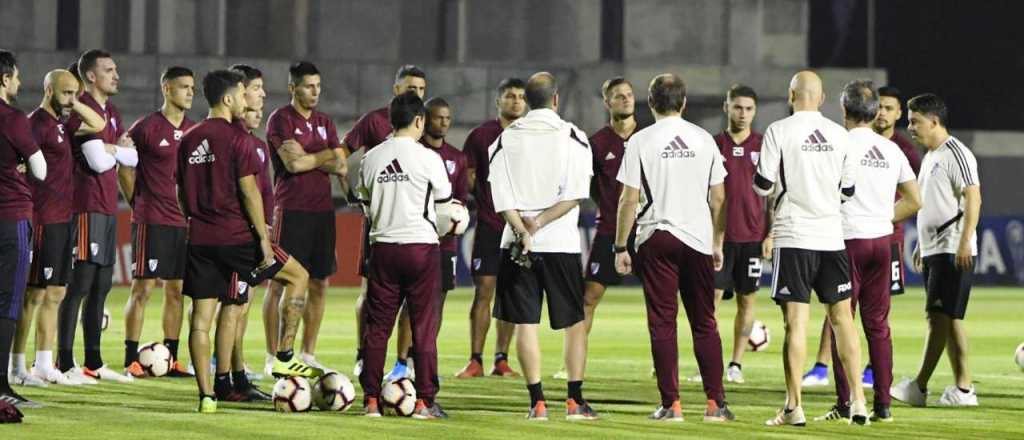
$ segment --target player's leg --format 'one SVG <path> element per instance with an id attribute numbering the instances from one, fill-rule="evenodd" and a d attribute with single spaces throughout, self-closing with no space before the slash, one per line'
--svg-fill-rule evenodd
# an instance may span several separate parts
<path id="1" fill-rule="evenodd" d="M 406 253 L 405 266 L 409 279 L 413 280 L 408 289 L 403 308 L 407 310 L 411 324 L 412 343 L 416 348 L 414 352 L 415 383 L 418 401 L 414 416 L 418 418 L 447 418 L 447 414 L 434 401 L 439 388 L 439 382 L 437 376 L 437 353 L 436 340 L 439 327 L 438 318 L 439 314 L 441 285 L 441 252 L 437 246 L 427 245 L 412 245 Z"/>
<path id="2" fill-rule="evenodd" d="M 940 254 L 924 258 L 924 278 L 926 293 L 926 307 L 928 326 L 925 342 L 924 352 L 918 373 L 912 385 L 922 393 L 926 392 L 928 383 L 946 347 L 952 326 L 952 318 L 940 307 L 949 296 L 944 294 L 945 290 L 943 284 L 949 282 L 948 275 L 949 267 L 952 263 L 952 256 L 948 254 Z M 898 396 L 894 392 L 894 397 L 904 400 Z M 937 302 L 938 306 L 931 306 Z"/>
<path id="3" fill-rule="evenodd" d="M 76 368 L 73 352 L 75 336 L 82 303 L 90 289 L 99 267 L 94 263 L 78 259 L 74 264 L 67 293 L 59 308 L 58 319 L 58 364 L 61 371 L 65 373 Z"/>
<path id="4" fill-rule="evenodd" d="M 41 406 L 15 393 L 8 382 L 8 365 L 18 320 L 24 298 L 30 264 L 31 244 L 31 228 L 27 219 L 13 222 L 0 222 L 0 400 L 4 400 L 20 408 L 37 408 Z"/>
<path id="5" fill-rule="evenodd" d="M 396 362 L 392 369 L 385 377 L 385 381 L 389 381 L 404 377 L 415 377 L 414 369 L 408 368 L 408 362 L 411 356 L 410 349 L 414 345 L 413 336 L 413 332 L 408 304 L 404 302 L 400 309 L 397 327 L 396 354 Z"/>
<path id="6" fill-rule="evenodd" d="M 306 240 L 310 245 L 308 252 L 310 256 L 310 263 L 307 268 L 310 274 L 306 307 L 304 311 L 302 357 L 303 361 L 312 366 L 323 368 L 315 359 L 316 346 L 326 307 L 326 296 L 329 285 L 328 278 L 336 272 L 335 249 L 336 228 L 334 211 L 314 213 L 308 215 L 310 226 L 304 235 Z"/>
<path id="7" fill-rule="evenodd" d="M 962 319 L 953 319 L 951 322 L 950 331 L 946 350 L 950 363 L 954 377 L 955 385 L 962 390 L 973 388 L 968 361 L 968 343 L 966 330 Z"/>
<path id="8" fill-rule="evenodd" d="M 658 409 L 651 418 L 675 418 L 674 409 L 679 408 L 677 420 L 683 418 L 679 405 L 677 324 L 678 304 L 677 294 L 678 290 L 679 268 L 671 257 L 671 250 L 658 238 L 663 234 L 657 233 L 639 246 L 636 265 L 639 271 L 644 293 L 647 323 L 656 378 L 661 401 Z"/>
<path id="9" fill-rule="evenodd" d="M 846 251 L 820 252 L 821 262 L 814 284 L 814 288 L 820 300 L 827 305 L 829 321 L 832 323 L 833 337 L 847 381 L 851 388 L 850 407 L 851 422 L 859 424 L 868 424 L 868 416 L 862 383 L 862 376 L 860 372 L 861 358 L 860 337 L 855 326 L 853 311 L 854 303 L 851 297 L 854 291 L 853 280 L 850 271 L 850 261 Z M 840 363 L 833 366 L 838 368 Z"/>
<path id="10" fill-rule="evenodd" d="M 761 243 L 744 243 L 739 245 L 736 253 L 739 257 L 731 272 L 737 307 L 736 314 L 733 325 L 734 340 L 730 363 L 725 377 L 731 382 L 743 383 L 742 362 L 754 321 L 756 304 L 756 293 L 759 287 L 763 268 Z"/>
<path id="11" fill-rule="evenodd" d="M 328 280 L 323 278 L 313 278 L 311 277 L 308 282 L 308 294 L 306 298 L 306 303 L 303 314 L 303 331 L 302 350 L 303 360 L 311 365 L 316 362 L 314 357 L 318 338 L 326 307 L 326 296 L 328 285 Z"/>
<path id="12" fill-rule="evenodd" d="M 34 371 L 38 376 L 49 382 L 66 385 L 78 385 L 82 382 L 61 373 L 55 366 L 53 355 L 57 339 L 58 319 L 59 308 L 65 296 L 66 288 L 62 285 L 57 286 L 47 286 L 37 315 L 35 343 L 36 347 L 36 355 Z"/>
<path id="13" fill-rule="evenodd" d="M 755 316 L 756 302 L 756 292 L 736 293 L 737 307 L 737 311 L 733 326 L 734 342 L 731 358 L 731 364 L 742 365 L 742 361 L 752 328 Z"/>
<path id="14" fill-rule="evenodd" d="M 211 346 L 209 334 L 218 306 L 218 298 L 205 298 L 197 299 L 193 297 L 189 336 L 189 353 L 195 372 L 195 376 L 202 401 L 204 397 L 216 397 L 210 379 L 210 350 Z"/>
<path id="15" fill-rule="evenodd" d="M 469 364 L 461 371 L 455 377 L 479 377 L 484 375 L 482 360 L 482 355 L 486 341 L 486 337 L 491 325 L 491 310 L 497 281 L 497 277 L 492 275 L 479 275 L 474 277 L 475 292 L 470 312 L 470 336 L 471 354 Z M 501 321 L 496 321 L 500 329 Z"/>
<path id="16" fill-rule="evenodd" d="M 162 325 L 164 337 L 163 343 L 170 351 L 172 358 L 172 368 L 168 375 L 174 377 L 191 377 L 187 370 L 179 361 L 178 354 L 179 342 L 185 314 L 184 305 L 184 297 L 182 293 L 183 279 L 164 280 L 164 291 Z"/>
<path id="17" fill-rule="evenodd" d="M 85 363 L 86 371 L 103 380 L 110 380 L 121 383 L 129 383 L 133 381 L 133 376 L 123 374 L 108 367 L 103 360 L 101 350 L 102 326 L 105 301 L 112 287 L 113 265 L 99 267 L 93 284 L 83 304 L 83 332 L 86 358 Z"/>
<path id="18" fill-rule="evenodd" d="M 17 324 L 11 354 L 12 369 L 10 373 L 17 385 L 26 386 L 47 386 L 45 381 L 31 374 L 26 358 L 27 344 L 32 326 L 33 318 L 45 295 L 45 289 L 39 288 L 25 288 L 25 297 Z"/>
<path id="19" fill-rule="evenodd" d="M 534 268 L 527 268 L 519 265 L 508 256 L 507 251 L 502 251 L 495 292 L 494 318 L 515 324 L 516 351 L 531 400 L 529 418 L 533 420 L 547 420 L 546 402 L 541 377 L 541 356 L 538 333 L 542 306 L 542 294 L 540 282 Z"/>
<path id="20" fill-rule="evenodd" d="M 873 384 L 874 396 L 872 420 L 877 421 L 891 420 L 890 408 L 891 404 L 890 388 L 893 378 L 892 339 L 888 319 L 891 306 L 891 272 L 890 257 L 891 251 L 887 242 L 875 240 L 872 250 L 875 264 L 866 267 L 859 277 L 859 287 L 856 291 L 859 297 L 857 307 L 860 311 L 861 319 L 868 345 L 869 360 L 873 370 Z"/>
<path id="21" fill-rule="evenodd" d="M 826 327 L 822 334 L 828 335 L 832 345 L 831 350 L 833 365 L 833 379 L 835 384 L 836 403 L 827 414 L 815 418 L 816 421 L 843 419 L 850 419 L 850 385 L 846 378 L 848 365 L 843 363 L 837 346 L 839 342 L 838 338 L 834 337 L 834 331 L 831 325 L 832 321 L 826 312 Z M 847 240 L 845 244 L 848 257 L 850 273 L 850 296 L 849 307 L 852 317 L 856 317 L 856 309 L 859 304 L 860 293 L 863 289 L 862 277 L 868 267 L 875 264 L 871 257 L 870 246 L 870 240 Z"/>
<path id="22" fill-rule="evenodd" d="M 402 258 L 401 249 L 398 245 L 379 244 L 374 246 L 367 273 L 369 273 L 366 299 L 363 305 L 365 327 L 363 335 L 364 364 L 359 379 L 364 392 L 364 406 L 367 414 L 372 416 L 374 410 L 379 415 L 378 404 L 383 376 L 383 370 L 388 341 L 396 319 L 399 308 L 402 302 L 401 285 L 396 275 L 398 267 L 392 266 L 393 262 Z"/>
<path id="23" fill-rule="evenodd" d="M 232 367 L 231 378 L 232 385 L 235 392 L 244 396 L 246 401 L 267 401 L 272 400 L 272 396 L 261 390 L 251 383 L 245 360 L 244 348 L 243 343 L 245 335 L 251 302 L 247 300 L 241 307 L 236 328 L 235 342 L 232 350 L 231 363 Z M 253 292 L 252 287 L 247 288 L 247 295 Z"/>
<path id="24" fill-rule="evenodd" d="M 567 372 L 567 420 L 593 420 L 598 418 L 597 414 L 590 406 L 582 394 L 586 367 L 588 343 L 588 335 L 585 318 L 585 307 L 583 274 L 579 254 L 557 254 L 540 254 L 541 261 L 535 270 L 539 271 L 541 285 L 547 296 L 550 326 L 554 329 L 564 329 L 563 361 Z"/>
<path id="25" fill-rule="evenodd" d="M 954 385 L 946 387 L 938 403 L 945 406 L 978 406 L 977 395 L 973 385 L 968 361 L 968 341 L 964 321 L 972 283 L 972 270 L 962 270 L 953 264 L 949 268 L 942 307 L 943 311 L 950 319 L 950 323 L 946 353 L 950 363 L 954 377 Z"/>
<path id="26" fill-rule="evenodd" d="M 279 308 L 282 298 L 284 290 L 284 285 L 272 279 L 265 291 L 262 308 L 262 318 L 265 337 L 266 353 L 264 372 L 265 376 L 271 376 L 280 332 L 280 312 Z"/>
<path id="27" fill-rule="evenodd" d="M 136 278 L 132 280 L 130 295 L 124 310 L 125 314 L 124 366 L 126 373 L 139 378 L 146 375 L 138 361 L 138 347 L 143 328 L 145 309 L 152 292 L 156 286 L 157 280 L 153 278 Z M 137 266 L 145 263 L 136 262 Z"/>
<path id="28" fill-rule="evenodd" d="M 793 409 L 802 407 L 801 381 L 800 375 L 801 367 L 806 357 L 806 337 L 810 306 L 806 303 L 791 301 L 782 304 L 785 333 L 783 355 L 787 394 L 787 409 Z"/>
<path id="29" fill-rule="evenodd" d="M 274 374 L 286 374 L 282 369 L 285 363 L 302 363 L 295 359 L 293 349 L 300 322 L 306 305 L 305 301 L 309 278 L 308 273 L 296 259 L 288 258 L 279 272 L 274 276 L 275 280 L 283 282 L 285 287 L 279 306 L 280 316 L 278 341 Z"/>
<path id="30" fill-rule="evenodd" d="M 215 333 L 215 351 L 218 355 L 218 361 L 215 368 L 214 385 L 214 391 L 218 401 L 241 401 L 246 400 L 247 396 L 235 392 L 231 382 L 231 373 L 233 364 L 235 339 L 239 318 L 241 314 L 241 304 L 236 304 L 222 300 L 220 309 L 216 317 L 217 325 Z M 231 284 L 237 287 L 239 282 L 235 281 Z"/>

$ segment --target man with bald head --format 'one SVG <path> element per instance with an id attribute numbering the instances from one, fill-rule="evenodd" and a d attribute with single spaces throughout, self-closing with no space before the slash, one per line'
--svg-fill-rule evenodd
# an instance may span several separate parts
<path id="1" fill-rule="evenodd" d="M 557 79 L 548 72 L 539 72 L 529 79 L 525 91 L 529 112 L 508 126 L 489 148 L 492 197 L 495 209 L 507 222 L 501 240 L 502 255 L 497 280 L 495 318 L 516 325 L 517 351 L 531 400 L 528 420 L 547 420 L 548 416 L 541 381 L 541 361 L 538 334 L 543 300 L 546 292 L 550 324 L 554 330 L 566 329 L 564 352 L 568 377 L 567 420 L 596 420 L 598 415 L 581 396 L 587 349 L 580 240 L 577 227 L 580 201 L 589 197 L 590 180 L 593 173 L 591 149 L 584 132 L 558 116 L 559 99 Z"/>
<path id="2" fill-rule="evenodd" d="M 90 135 L 103 129 L 105 121 L 99 114 L 78 100 L 80 89 L 78 80 L 70 71 L 58 69 L 48 72 L 44 79 L 44 95 L 40 106 L 28 116 L 32 133 L 46 160 L 49 171 L 45 180 L 29 179 L 33 198 L 33 257 L 29 272 L 27 295 L 19 321 L 12 353 L 15 382 L 24 385 L 41 385 L 47 383 L 66 385 L 82 384 L 78 380 L 54 368 L 53 349 L 56 341 L 58 309 L 65 294 L 71 267 L 72 232 L 71 219 L 71 184 L 72 164 L 70 139 L 72 135 Z M 38 316 L 35 331 L 35 368 L 27 369 L 26 348 L 34 316 L 37 312 Z M 76 133 L 67 133 L 65 123 L 72 112 L 80 117 L 83 123 Z"/>
<path id="3" fill-rule="evenodd" d="M 776 416 L 765 423 L 770 426 L 790 425 L 803 426 L 807 423 L 802 409 L 801 369 L 806 357 L 806 329 L 809 316 L 811 291 L 825 304 L 832 324 L 840 359 L 846 370 L 853 395 L 850 404 L 850 423 L 869 424 L 860 374 L 854 373 L 860 364 L 860 343 L 852 319 L 850 300 L 852 290 L 849 263 L 845 252 L 841 204 L 854 196 L 857 158 L 864 152 L 856 151 L 845 128 L 824 117 L 819 111 L 824 99 L 821 80 L 814 72 L 803 71 L 796 74 L 790 83 L 789 102 L 794 112 L 791 116 L 771 124 L 765 132 L 760 160 L 754 180 L 754 189 L 760 195 L 770 197 L 771 238 L 773 242 L 773 271 L 772 298 L 781 306 L 785 323 L 784 364 L 788 400 Z"/>

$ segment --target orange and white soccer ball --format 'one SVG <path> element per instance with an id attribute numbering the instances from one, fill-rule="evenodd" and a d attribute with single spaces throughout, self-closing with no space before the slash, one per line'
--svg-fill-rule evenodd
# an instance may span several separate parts
<path id="1" fill-rule="evenodd" d="M 770 333 L 768 328 L 762 321 L 756 320 L 752 323 L 752 328 L 747 343 L 747 350 L 757 352 L 766 350 L 768 348 L 770 341 Z"/>
<path id="2" fill-rule="evenodd" d="M 312 405 L 312 388 L 307 380 L 302 377 L 287 377 L 279 380 L 274 385 L 272 394 L 275 409 L 280 412 L 304 412 L 309 411 Z"/>
<path id="3" fill-rule="evenodd" d="M 450 235 L 458 236 L 463 234 L 468 227 L 470 219 L 468 210 L 461 201 L 453 199 L 451 202 L 440 205 L 437 205 L 437 219 L 436 226 L 439 237 L 444 237 Z"/>
<path id="4" fill-rule="evenodd" d="M 322 376 L 313 388 L 313 401 L 321 410 L 342 412 L 346 410 L 354 403 L 356 395 L 354 386 L 347 376 L 341 373 L 335 372 L 328 372 Z"/>
<path id="5" fill-rule="evenodd" d="M 155 377 L 161 377 L 167 374 L 170 370 L 172 366 L 172 358 L 169 349 L 164 345 L 158 342 L 152 342 L 144 345 L 138 349 L 138 361 L 148 376 Z"/>
<path id="6" fill-rule="evenodd" d="M 417 398 L 415 388 L 413 382 L 407 378 L 402 378 L 386 383 L 381 392 L 381 400 L 387 408 L 391 410 L 398 416 L 407 417 L 411 416 L 415 409 L 415 403 Z"/>

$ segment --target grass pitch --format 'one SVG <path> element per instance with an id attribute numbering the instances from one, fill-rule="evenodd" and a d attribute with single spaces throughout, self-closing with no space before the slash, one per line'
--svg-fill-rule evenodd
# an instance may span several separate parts
<path id="1" fill-rule="evenodd" d="M 810 422 L 806 428 L 769 428 L 762 425 L 785 400 L 781 358 L 781 314 L 761 290 L 757 315 L 772 331 L 773 340 L 766 352 L 747 353 L 743 361 L 746 385 L 726 384 L 727 400 L 739 419 L 730 424 L 707 424 L 700 421 L 705 401 L 698 383 L 680 383 L 686 423 L 678 424 L 657 423 L 645 419 L 659 401 L 654 379 L 650 377 L 651 360 L 641 291 L 637 288 L 610 289 L 600 306 L 591 339 L 585 394 L 603 418 L 596 422 L 568 422 L 563 420 L 565 383 L 549 378 L 560 366 L 562 332 L 542 331 L 546 391 L 553 420 L 545 423 L 526 423 L 528 396 L 521 379 L 490 378 L 458 380 L 451 377 L 468 359 L 468 312 L 472 290 L 463 288 L 449 294 L 439 344 L 442 389 L 438 399 L 452 418 L 446 421 L 417 421 L 392 417 L 366 419 L 355 406 L 345 413 L 278 414 L 267 404 L 220 404 L 217 415 L 196 414 L 197 392 L 192 379 L 144 379 L 130 385 L 104 383 L 98 386 L 19 389 L 25 395 L 46 404 L 44 409 L 28 410 L 22 425 L 0 425 L 0 439 L 68 438 L 79 439 L 146 438 L 479 438 L 648 438 L 695 435 L 705 438 L 885 437 L 896 438 L 1024 438 L 1020 419 L 1024 414 L 1024 375 L 1013 361 L 1013 349 L 1023 340 L 1021 315 L 1024 310 L 1024 289 L 975 288 L 966 320 L 970 336 L 971 366 L 982 406 L 973 409 L 913 408 L 894 402 L 894 423 L 857 427 L 838 423 Z M 326 364 L 350 375 L 355 351 L 353 305 L 358 289 L 331 289 L 317 357 Z M 925 331 L 922 290 L 914 289 L 894 299 L 892 314 L 896 380 L 917 372 Z M 107 305 L 114 316 L 103 338 L 105 359 L 114 367 L 122 363 L 124 329 L 121 311 L 128 291 L 122 288 L 111 293 Z M 256 369 L 262 364 L 264 347 L 259 307 L 252 312 L 246 341 L 247 361 Z M 834 400 L 832 387 L 805 388 L 805 411 L 809 419 L 828 411 Z M 685 315 L 680 317 L 680 374 L 693 375 L 696 368 Z M 159 309 L 161 300 L 149 301 L 143 342 L 161 339 Z M 736 305 L 726 301 L 718 313 L 725 354 L 731 351 L 731 327 Z M 933 402 L 952 379 L 947 361 L 942 360 L 930 385 Z M 811 329 L 824 317 L 822 307 L 813 307 Z M 493 326 L 485 352 L 485 362 L 492 355 Z M 811 363 L 817 342 L 816 334 L 808 342 Z M 273 387 L 270 379 L 259 384 L 265 391 Z M 183 342 L 182 357 L 188 356 Z"/>

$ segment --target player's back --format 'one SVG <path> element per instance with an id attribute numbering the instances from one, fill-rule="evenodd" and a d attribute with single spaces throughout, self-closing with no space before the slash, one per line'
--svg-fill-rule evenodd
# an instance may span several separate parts
<path id="1" fill-rule="evenodd" d="M 842 204 L 844 239 L 868 239 L 886 236 L 893 232 L 894 198 L 898 184 L 915 179 L 908 160 L 897 144 L 866 127 L 850 130 L 851 147 L 855 150 L 850 153 L 858 162 L 858 181 L 856 191 L 853 198 Z"/>
<path id="2" fill-rule="evenodd" d="M 844 250 L 841 211 L 842 191 L 847 191 L 852 196 L 855 173 L 855 153 L 851 152 L 848 131 L 816 111 L 801 111 L 770 125 L 764 135 L 758 176 L 774 183 L 775 205 L 774 246 L 826 251 Z"/>

